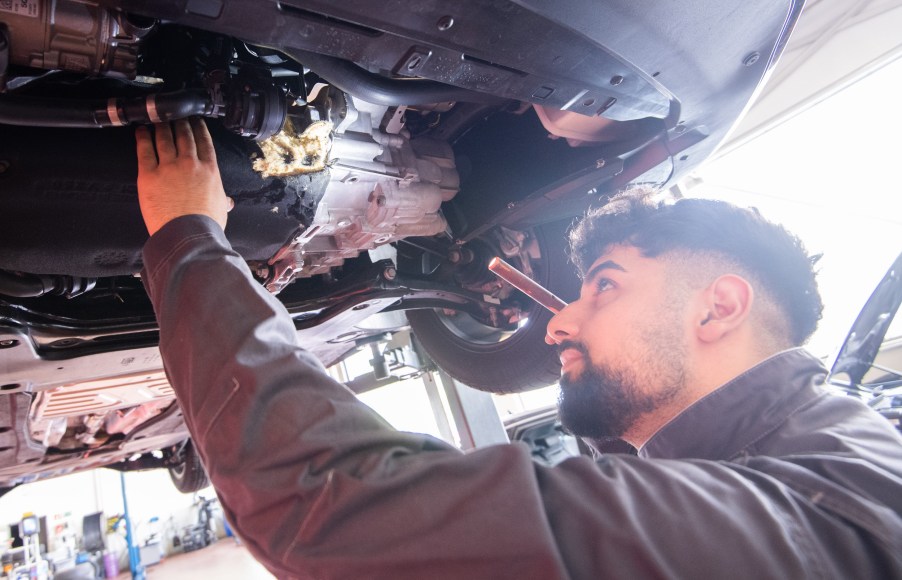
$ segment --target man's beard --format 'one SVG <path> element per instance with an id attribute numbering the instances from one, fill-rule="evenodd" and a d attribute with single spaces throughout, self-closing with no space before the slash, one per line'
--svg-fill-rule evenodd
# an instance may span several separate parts
<path id="1" fill-rule="evenodd" d="M 621 438 L 644 415 L 654 412 L 663 405 L 675 399 L 683 391 L 685 382 L 682 365 L 682 352 L 658 350 L 657 359 L 648 363 L 641 377 L 631 369 L 597 365 L 591 362 L 586 348 L 581 343 L 565 342 L 560 348 L 574 348 L 582 353 L 585 366 L 577 376 L 563 375 L 560 381 L 559 409 L 562 425 L 575 435 L 592 439 Z M 665 345 L 671 348 L 679 345 Z"/>

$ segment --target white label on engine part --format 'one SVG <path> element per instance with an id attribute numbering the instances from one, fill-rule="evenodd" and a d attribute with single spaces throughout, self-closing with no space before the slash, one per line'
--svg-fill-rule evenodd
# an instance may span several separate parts
<path id="1" fill-rule="evenodd" d="M 39 4 L 40 0 L 0 0 L 0 12 L 9 12 L 17 15 L 37 18 L 39 15 Z"/>

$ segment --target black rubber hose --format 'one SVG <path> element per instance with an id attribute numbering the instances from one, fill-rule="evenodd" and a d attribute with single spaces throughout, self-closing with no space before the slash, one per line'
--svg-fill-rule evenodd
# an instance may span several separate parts
<path id="1" fill-rule="evenodd" d="M 109 99 L 105 101 L 78 101 L 63 99 L 43 99 L 12 95 L 0 95 L 0 124 L 27 126 L 72 128 L 92 128 L 120 126 L 136 123 L 165 122 L 197 115 L 210 115 L 213 110 L 212 103 L 203 91 L 180 91 L 127 99 Z"/>
<path id="2" fill-rule="evenodd" d="M 71 297 L 77 296 L 91 290 L 96 286 L 97 280 L 93 278 L 83 278 L 54 275 L 16 274 L 0 269 L 0 295 L 19 298 L 25 298 L 38 297 L 50 294 Z"/>
<path id="3" fill-rule="evenodd" d="M 84 128 L 107 126 L 111 123 L 102 124 L 103 119 L 98 119 L 97 114 L 99 106 L 95 101 L 90 103 L 57 99 L 42 99 L 23 97 L 12 95 L 0 95 L 0 123 L 4 124 L 26 126 L 53 127 Z"/>
<path id="4" fill-rule="evenodd" d="M 166 122 L 196 116 L 209 116 L 213 114 L 213 103 L 205 91 L 194 90 L 155 94 L 144 98 L 130 99 L 120 99 L 128 123 Z"/>
<path id="5" fill-rule="evenodd" d="M 367 71 L 349 61 L 304 51 L 293 50 L 290 55 L 333 85 L 343 91 L 371 103 L 388 106 L 401 105 L 413 105 L 457 101 L 487 103 L 497 103 L 505 100 L 496 96 L 432 81 L 412 79 L 408 80 L 393 80 Z"/>
<path id="6" fill-rule="evenodd" d="M 35 297 L 41 296 L 55 290 L 54 286 L 48 287 L 47 282 L 50 282 L 47 278 L 34 275 L 27 275 L 19 276 L 6 271 L 0 270 L 0 295 L 22 298 Z"/>

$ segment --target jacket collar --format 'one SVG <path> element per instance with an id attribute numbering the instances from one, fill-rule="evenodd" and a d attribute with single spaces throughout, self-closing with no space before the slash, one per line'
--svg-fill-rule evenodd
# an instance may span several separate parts
<path id="1" fill-rule="evenodd" d="M 639 456 L 651 458 L 692 458 L 714 460 L 730 459 L 738 455 L 750 445 L 781 425 L 799 406 L 802 401 L 811 399 L 819 394 L 811 386 L 823 382 L 826 370 L 818 359 L 803 349 L 797 348 L 779 353 L 761 362 L 694 403 L 662 427 L 638 452 Z"/>

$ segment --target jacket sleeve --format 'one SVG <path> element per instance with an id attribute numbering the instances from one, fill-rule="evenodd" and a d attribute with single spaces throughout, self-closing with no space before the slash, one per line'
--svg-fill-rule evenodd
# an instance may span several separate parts
<path id="1" fill-rule="evenodd" d="M 167 224 L 145 246 L 145 280 L 160 323 L 162 356 L 187 424 L 228 517 L 253 554 L 279 578 L 580 578 L 666 576 L 689 577 L 743 577 L 872 576 L 894 564 L 863 544 L 861 531 L 819 506 L 816 498 L 746 466 L 700 461 L 652 461 L 626 456 L 604 456 L 598 463 L 579 457 L 552 469 L 535 465 L 525 445 L 494 446 L 465 454 L 434 438 L 395 431 L 343 386 L 330 378 L 316 359 L 297 345 L 294 324 L 280 303 L 252 280 L 249 269 L 211 219 L 188 215 Z"/>

